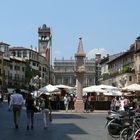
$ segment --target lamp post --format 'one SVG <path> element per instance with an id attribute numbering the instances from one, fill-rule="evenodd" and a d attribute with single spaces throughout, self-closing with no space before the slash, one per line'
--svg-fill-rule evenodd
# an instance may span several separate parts
<path id="1" fill-rule="evenodd" d="M 39 77 L 39 75 L 37 75 L 33 78 L 34 80 L 34 86 L 37 91 L 37 97 L 38 95 L 38 91 L 40 87 L 41 89 L 42 83 L 41 85 L 42 77 Z"/>

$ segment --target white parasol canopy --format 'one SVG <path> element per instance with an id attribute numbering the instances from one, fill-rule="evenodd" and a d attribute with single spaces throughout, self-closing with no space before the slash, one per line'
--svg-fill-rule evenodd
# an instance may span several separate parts
<path id="1" fill-rule="evenodd" d="M 140 84 L 135 84 L 137 83 L 133 84 L 132 84 L 122 88 L 123 91 L 132 91 L 133 92 L 140 91 Z"/>
<path id="2" fill-rule="evenodd" d="M 118 87 L 116 87 L 109 85 L 102 85 L 104 84 L 97 86 L 104 90 L 106 91 L 103 93 L 103 94 L 107 96 L 122 96 L 122 93 Z"/>
<path id="3" fill-rule="evenodd" d="M 70 95 L 71 93 L 74 94 L 75 92 L 75 87 L 68 86 L 66 85 L 61 84 L 57 85 L 53 85 L 59 89 L 63 89 L 69 93 Z"/>
<path id="4" fill-rule="evenodd" d="M 98 96 L 99 93 L 102 93 L 107 96 L 121 96 L 122 94 L 122 93 L 119 89 L 119 88 L 107 85 L 94 85 L 89 87 L 83 88 L 83 95 L 84 95 L 89 92 L 96 92 Z"/>
<path id="5" fill-rule="evenodd" d="M 91 86 L 83 88 L 83 92 L 101 92 L 102 93 L 106 91 L 102 89 L 95 85 L 96 86 Z"/>
<path id="6" fill-rule="evenodd" d="M 74 87 L 69 86 L 60 84 L 58 85 L 54 85 L 55 87 L 65 89 L 74 89 Z"/>
<path id="7" fill-rule="evenodd" d="M 101 84 L 103 85 L 97 85 L 98 87 L 102 89 L 109 90 L 117 89 L 119 88 L 109 85 L 105 85 Z"/>
<path id="8" fill-rule="evenodd" d="M 46 93 L 49 92 L 58 92 L 60 90 L 58 88 L 50 84 L 48 85 L 43 87 L 38 90 L 45 93 L 46 91 Z"/>
<path id="9" fill-rule="evenodd" d="M 113 90 L 111 91 L 107 91 L 103 93 L 104 95 L 109 96 L 122 96 L 123 93 L 122 92 L 118 90 L 119 91 L 115 90 L 117 91 Z"/>

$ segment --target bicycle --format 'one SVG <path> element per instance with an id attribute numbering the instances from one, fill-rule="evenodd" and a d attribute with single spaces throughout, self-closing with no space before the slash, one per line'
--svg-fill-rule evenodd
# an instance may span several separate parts
<path id="1" fill-rule="evenodd" d="M 128 125 L 130 126 L 125 128 L 121 131 L 120 136 L 120 140 L 133 140 L 136 134 L 134 133 L 138 132 L 137 133 L 140 131 L 137 132 L 138 129 L 139 131 L 140 127 L 140 116 L 135 115 L 137 116 L 133 116 L 131 117 L 132 123 L 133 124 Z"/>

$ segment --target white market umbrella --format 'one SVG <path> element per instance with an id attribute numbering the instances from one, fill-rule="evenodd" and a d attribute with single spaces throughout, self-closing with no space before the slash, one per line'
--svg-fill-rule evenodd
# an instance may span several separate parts
<path id="1" fill-rule="evenodd" d="M 43 87 L 38 90 L 45 93 L 46 91 L 46 93 L 49 92 L 58 92 L 60 90 L 58 88 L 50 84 L 48 85 Z"/>
<path id="2" fill-rule="evenodd" d="M 140 91 L 140 84 L 135 84 L 137 83 L 133 84 L 132 84 L 122 88 L 122 91 L 132 91 L 133 92 Z"/>
<path id="3" fill-rule="evenodd" d="M 112 91 L 114 90 L 110 91 L 107 91 L 103 93 L 104 95 L 109 96 L 122 96 L 124 94 L 120 91 L 114 91 L 116 90 Z"/>
<path id="4" fill-rule="evenodd" d="M 99 88 L 107 90 L 118 89 L 118 88 L 110 85 L 106 85 L 100 84 L 102 85 L 97 85 Z"/>
<path id="5" fill-rule="evenodd" d="M 105 85 L 101 84 L 103 85 L 99 85 L 97 86 L 104 90 L 106 91 L 103 93 L 103 94 L 107 96 L 122 96 L 122 93 L 118 87 L 116 87 L 109 85 Z"/>
<path id="6" fill-rule="evenodd" d="M 83 95 L 87 95 L 85 94 L 93 92 L 100 93 L 104 93 L 106 91 L 102 89 L 95 85 L 93 86 L 91 86 L 83 88 Z"/>
<path id="7" fill-rule="evenodd" d="M 68 93 L 73 94 L 75 89 L 75 87 L 68 86 L 66 85 L 61 84 L 57 85 L 53 85 L 56 87 L 60 89 L 63 89 L 67 91 Z"/>
<path id="8" fill-rule="evenodd" d="M 136 95 L 130 92 L 123 92 L 123 95 L 126 96 L 133 96 Z"/>
<path id="9" fill-rule="evenodd" d="M 69 86 L 60 84 L 58 85 L 54 85 L 55 87 L 65 89 L 74 89 L 74 87 Z"/>
<path id="10" fill-rule="evenodd" d="M 91 86 L 83 88 L 83 92 L 102 92 L 102 93 L 106 91 L 102 89 L 97 86 Z"/>

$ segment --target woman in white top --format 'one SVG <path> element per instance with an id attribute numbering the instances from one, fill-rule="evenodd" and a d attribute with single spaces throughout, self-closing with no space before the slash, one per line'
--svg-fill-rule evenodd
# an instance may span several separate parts
<path id="1" fill-rule="evenodd" d="M 121 97 L 120 100 L 120 110 L 123 111 L 124 111 L 124 97 Z"/>

